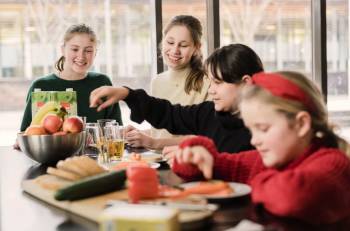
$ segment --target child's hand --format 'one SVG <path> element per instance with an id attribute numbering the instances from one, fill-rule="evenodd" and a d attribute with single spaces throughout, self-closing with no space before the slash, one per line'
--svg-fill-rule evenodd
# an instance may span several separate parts
<path id="1" fill-rule="evenodd" d="M 128 96 L 129 92 L 130 91 L 126 88 L 122 87 L 102 86 L 92 91 L 90 95 L 90 107 L 95 108 L 96 106 L 97 110 L 98 111 L 102 111 L 101 110 L 114 104 L 121 100 L 123 100 Z M 105 101 L 102 99 L 106 99 Z"/>
<path id="2" fill-rule="evenodd" d="M 177 152 L 176 157 L 176 161 L 180 164 L 184 163 L 188 163 L 196 165 L 203 173 L 204 177 L 207 179 L 211 179 L 212 177 L 213 162 L 214 162 L 213 156 L 208 152 L 208 150 L 201 146 L 193 146 L 191 147 L 186 147 L 184 150 Z"/>
<path id="3" fill-rule="evenodd" d="M 176 156 L 176 153 L 181 152 L 181 150 L 178 145 L 173 145 L 171 146 L 167 146 L 163 148 L 162 152 L 163 158 L 167 160 L 167 162 L 171 167 Z"/>

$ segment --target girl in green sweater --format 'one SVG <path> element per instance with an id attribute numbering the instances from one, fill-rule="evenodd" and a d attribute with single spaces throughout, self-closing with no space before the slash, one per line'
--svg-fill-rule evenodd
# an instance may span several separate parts
<path id="1" fill-rule="evenodd" d="M 112 84 L 109 78 L 104 74 L 89 72 L 88 71 L 93 64 L 97 50 L 97 40 L 95 32 L 88 26 L 84 24 L 79 24 L 69 27 L 64 36 L 63 44 L 61 48 L 62 55 L 56 63 L 55 67 L 58 71 L 37 79 L 32 83 L 28 92 L 26 105 L 22 121 L 20 130 L 23 131 L 29 126 L 32 120 L 31 101 L 31 93 L 37 88 L 41 89 L 41 91 L 65 91 L 68 87 L 77 92 L 77 115 L 86 117 L 87 122 L 95 122 L 99 119 L 115 119 L 118 123 L 122 124 L 121 112 L 118 104 L 117 103 L 99 112 L 93 109 L 89 108 L 89 94 L 95 89 L 102 86 L 111 86 Z"/>

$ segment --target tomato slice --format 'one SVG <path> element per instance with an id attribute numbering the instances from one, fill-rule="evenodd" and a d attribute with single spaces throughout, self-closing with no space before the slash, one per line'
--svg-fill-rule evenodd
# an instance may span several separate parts
<path id="1" fill-rule="evenodd" d="M 132 181 L 128 182 L 128 195 L 130 199 L 133 203 L 137 203 L 140 199 L 150 199 L 157 198 L 158 196 L 158 182 L 155 181 L 151 182 L 147 182 Z"/>
<path id="2" fill-rule="evenodd" d="M 137 203 L 141 199 L 150 199 L 158 197 L 158 189 L 159 183 L 156 170 L 151 168 L 148 166 L 131 166 L 127 168 L 128 188 L 128 192 L 129 198 L 132 203 Z"/>
<path id="3" fill-rule="evenodd" d="M 133 165 L 127 168 L 127 174 L 128 180 L 139 181 L 145 181 L 154 179 L 158 179 L 156 170 L 149 167 L 150 166 L 138 165 Z"/>

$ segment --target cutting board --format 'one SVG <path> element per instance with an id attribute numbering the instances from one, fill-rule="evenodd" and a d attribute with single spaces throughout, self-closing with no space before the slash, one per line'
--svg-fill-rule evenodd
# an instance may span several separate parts
<path id="1" fill-rule="evenodd" d="M 29 194 L 45 202 L 55 206 L 59 208 L 70 212 L 78 215 L 87 219 L 98 223 L 98 218 L 101 214 L 108 200 L 119 200 L 128 199 L 127 190 L 116 191 L 111 193 L 106 194 L 81 200 L 71 201 L 58 201 L 54 199 L 55 190 L 51 190 L 44 188 L 40 185 L 38 183 L 36 179 L 32 179 L 30 180 L 24 180 L 22 183 L 22 189 Z M 179 219 L 180 223 L 187 226 L 191 226 L 192 223 L 197 225 L 200 223 L 202 223 L 212 216 L 212 211 L 181 211 L 179 215 Z M 54 183 L 59 180 L 55 177 L 50 175 L 46 175 L 44 176 Z M 63 182 L 56 182 L 61 184 Z"/>

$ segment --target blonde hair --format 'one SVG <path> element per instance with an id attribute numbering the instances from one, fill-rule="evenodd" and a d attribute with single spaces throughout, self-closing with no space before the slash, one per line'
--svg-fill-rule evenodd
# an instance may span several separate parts
<path id="1" fill-rule="evenodd" d="M 189 64 L 191 68 L 190 72 L 186 78 L 185 86 L 184 89 L 187 94 L 192 90 L 196 91 L 200 93 L 203 86 L 204 71 L 203 64 L 203 58 L 200 49 L 197 49 L 196 54 L 192 55 L 191 59 Z M 190 32 L 195 47 L 200 47 L 202 34 L 202 27 L 200 21 L 196 18 L 192 16 L 188 15 L 179 15 L 172 18 L 165 28 L 163 32 L 163 37 L 167 34 L 172 27 L 177 26 L 185 26 Z"/>
<path id="2" fill-rule="evenodd" d="M 258 98 L 259 100 L 272 105 L 276 107 L 278 111 L 285 115 L 288 119 L 292 120 L 299 111 L 307 111 L 311 117 L 311 126 L 314 138 L 320 139 L 325 146 L 330 147 L 338 148 L 350 157 L 350 148 L 348 143 L 333 132 L 334 126 L 329 123 L 328 114 L 327 109 L 322 94 L 314 83 L 302 74 L 296 72 L 286 71 L 276 72 L 295 84 L 307 95 L 313 104 L 311 108 L 306 106 L 301 102 L 297 101 L 275 96 L 268 91 L 256 85 L 250 85 L 241 90 L 240 101 L 254 98 Z"/>
<path id="3" fill-rule="evenodd" d="M 85 24 L 76 24 L 71 26 L 66 30 L 66 31 L 63 38 L 63 45 L 65 45 L 67 41 L 69 41 L 74 35 L 79 34 L 86 34 L 90 36 L 90 41 L 93 42 L 97 43 L 97 37 L 95 33 L 92 29 L 92 28 L 88 26 Z M 65 58 L 63 55 L 56 61 L 55 66 L 55 68 L 60 72 L 62 72 L 64 70 L 64 66 Z"/>

